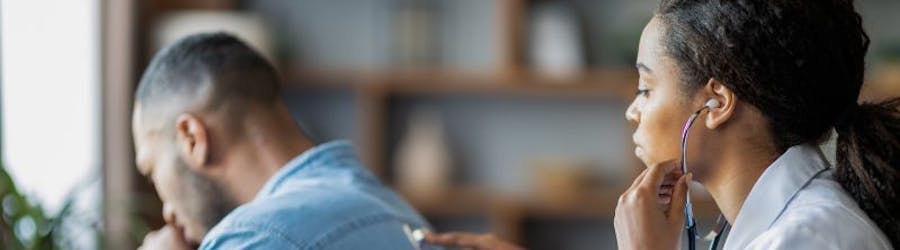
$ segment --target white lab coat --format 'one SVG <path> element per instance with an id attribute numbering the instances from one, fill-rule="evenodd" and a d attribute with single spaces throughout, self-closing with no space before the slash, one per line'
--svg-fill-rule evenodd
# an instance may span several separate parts
<path id="1" fill-rule="evenodd" d="M 799 145 L 790 148 L 767 168 L 756 183 L 742 206 L 724 246 L 725 249 L 892 249 L 891 243 L 872 220 L 860 209 L 855 201 L 832 177 L 833 170 L 817 145 Z"/>

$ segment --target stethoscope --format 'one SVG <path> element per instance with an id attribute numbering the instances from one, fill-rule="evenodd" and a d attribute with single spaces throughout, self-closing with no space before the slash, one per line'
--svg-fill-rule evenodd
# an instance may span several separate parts
<path id="1" fill-rule="evenodd" d="M 688 119 L 684 126 L 681 139 L 681 163 L 682 173 L 687 174 L 687 141 L 690 129 L 694 122 L 703 111 L 719 107 L 720 103 L 715 99 L 710 99 L 703 107 L 692 114 Z M 686 192 L 685 207 L 685 229 L 688 242 L 688 246 L 690 250 L 696 250 L 696 239 L 698 238 L 696 230 L 696 222 L 692 210 L 692 206 L 689 189 L 689 187 Z M 729 226 L 723 215 L 719 214 L 716 225 L 704 239 L 710 242 L 709 250 L 713 250 L 717 249 L 723 233 Z"/>

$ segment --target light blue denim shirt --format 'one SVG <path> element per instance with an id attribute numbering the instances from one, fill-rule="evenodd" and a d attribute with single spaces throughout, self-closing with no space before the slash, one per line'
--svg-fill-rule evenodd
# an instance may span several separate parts
<path id="1" fill-rule="evenodd" d="M 378 181 L 376 177 L 363 166 L 357 157 L 354 149 L 347 141 L 337 141 L 320 145 L 305 152 L 290 161 L 262 187 L 254 200 L 237 208 L 229 214 L 206 235 L 199 249 L 412 249 L 412 245 L 403 230 L 403 225 L 408 224 L 414 228 L 429 228 L 427 222 L 397 194 Z"/>

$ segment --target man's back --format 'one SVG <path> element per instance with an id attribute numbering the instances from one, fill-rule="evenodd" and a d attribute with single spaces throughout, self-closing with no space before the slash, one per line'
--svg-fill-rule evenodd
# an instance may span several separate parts
<path id="1" fill-rule="evenodd" d="M 210 231 L 204 239 L 200 249 L 411 249 L 412 245 L 402 229 L 405 223 L 414 228 L 428 227 L 427 222 L 395 193 L 383 185 L 359 162 L 352 147 L 347 142 L 331 142 L 311 149 L 291 161 L 266 183 L 253 201 L 235 209 Z"/>

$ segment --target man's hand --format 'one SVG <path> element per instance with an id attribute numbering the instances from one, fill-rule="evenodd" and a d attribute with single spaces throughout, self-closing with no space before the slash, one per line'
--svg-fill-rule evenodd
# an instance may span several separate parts
<path id="1" fill-rule="evenodd" d="M 680 248 L 680 242 L 684 221 L 684 204 L 687 193 L 687 187 L 691 181 L 691 174 L 681 175 L 674 184 L 674 188 L 669 199 L 668 192 L 665 178 L 678 171 L 674 164 L 648 167 L 635 180 L 629 189 L 620 196 L 615 211 L 614 223 L 617 241 L 619 249 L 676 249 Z"/>
<path id="2" fill-rule="evenodd" d="M 429 232 L 425 232 L 425 240 L 430 244 L 448 247 L 452 247 L 477 250 L 524 250 L 522 248 L 500 239 L 490 234 L 484 234 L 482 235 L 469 233 L 455 232 L 437 234 Z"/>
<path id="3" fill-rule="evenodd" d="M 174 227 L 167 225 L 159 230 L 148 233 L 143 240 L 143 245 L 137 249 L 142 250 L 183 250 L 194 249 L 197 247 L 191 247 L 189 243 L 184 238 L 182 233 Z"/>

